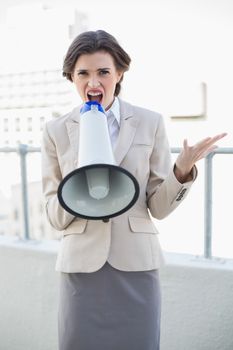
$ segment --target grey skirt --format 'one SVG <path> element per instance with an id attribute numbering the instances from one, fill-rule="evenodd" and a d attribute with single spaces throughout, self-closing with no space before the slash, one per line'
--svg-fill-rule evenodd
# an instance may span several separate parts
<path id="1" fill-rule="evenodd" d="M 58 320 L 59 350 L 159 350 L 160 332 L 160 322 L 161 304 L 160 287 L 158 270 L 145 271 L 139 272 L 128 272 L 120 271 L 112 267 L 108 262 L 101 269 L 92 273 L 61 273 L 60 284 L 60 294 Z"/>

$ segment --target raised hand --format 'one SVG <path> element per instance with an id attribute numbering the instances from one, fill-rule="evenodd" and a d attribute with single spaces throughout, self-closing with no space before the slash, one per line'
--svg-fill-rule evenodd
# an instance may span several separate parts
<path id="1" fill-rule="evenodd" d="M 216 142 L 218 141 L 227 135 L 227 133 L 222 133 L 212 137 L 208 137 L 198 142 L 192 146 L 189 146 L 187 139 L 184 139 L 183 148 L 177 158 L 174 171 L 177 178 L 179 182 L 183 182 L 188 181 L 190 177 L 190 173 L 193 167 L 197 161 L 205 157 L 210 153 L 217 148 Z"/>

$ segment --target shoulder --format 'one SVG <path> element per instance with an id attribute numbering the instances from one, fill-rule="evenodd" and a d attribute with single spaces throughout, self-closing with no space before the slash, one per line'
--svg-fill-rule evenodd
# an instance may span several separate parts
<path id="1" fill-rule="evenodd" d="M 119 99 L 120 103 L 121 110 L 124 112 L 126 111 L 136 117 L 140 120 L 145 123 L 146 122 L 154 124 L 158 124 L 163 118 L 162 114 L 158 112 L 147 108 L 132 104 L 123 100 Z"/>
<path id="2" fill-rule="evenodd" d="M 50 120 L 45 124 L 45 128 L 50 135 L 58 133 L 56 132 L 60 133 L 64 130 L 66 129 L 66 124 L 70 122 L 75 122 L 76 119 L 77 121 L 79 114 L 79 107 L 76 107 L 71 111 L 63 115 Z"/>

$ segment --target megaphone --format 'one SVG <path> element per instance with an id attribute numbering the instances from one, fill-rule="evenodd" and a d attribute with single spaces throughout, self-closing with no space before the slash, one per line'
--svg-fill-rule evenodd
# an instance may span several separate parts
<path id="1" fill-rule="evenodd" d="M 80 134 L 78 160 L 79 160 L 78 168 L 74 170 L 64 177 L 58 188 L 58 199 L 61 205 L 66 211 L 75 216 L 92 220 L 102 220 L 106 221 L 110 218 L 120 215 L 132 207 L 138 199 L 139 193 L 139 186 L 137 180 L 130 172 L 123 168 L 116 165 L 112 149 L 111 141 L 108 130 L 107 119 L 104 109 L 97 101 L 89 101 L 83 105 L 80 114 Z"/>

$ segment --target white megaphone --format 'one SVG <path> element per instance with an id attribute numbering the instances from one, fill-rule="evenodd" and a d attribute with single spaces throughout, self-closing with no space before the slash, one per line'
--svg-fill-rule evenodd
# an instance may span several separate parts
<path id="1" fill-rule="evenodd" d="M 139 195 L 139 186 L 137 181 L 133 175 L 125 169 L 116 165 L 115 162 L 108 130 L 107 119 L 103 108 L 98 102 L 94 101 L 86 102 L 80 112 L 80 131 L 79 152 L 78 157 L 79 163 L 78 168 L 68 174 L 61 182 L 58 188 L 58 198 L 61 205 L 65 210 L 75 216 L 95 220 L 107 220 L 112 217 L 118 216 L 132 207 L 137 200 Z"/>

